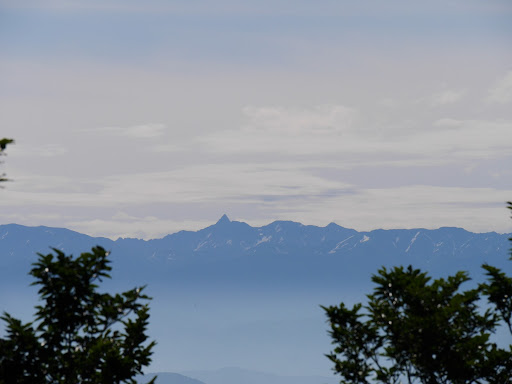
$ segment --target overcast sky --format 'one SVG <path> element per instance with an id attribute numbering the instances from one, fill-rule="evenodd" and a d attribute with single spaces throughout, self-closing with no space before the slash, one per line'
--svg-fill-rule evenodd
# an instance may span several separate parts
<path id="1" fill-rule="evenodd" d="M 512 4 L 509 0 L 349 1 L 337 0 L 181 1 L 145 0 L 0 0 L 0 137 L 13 137 L 17 143 L 9 148 L 2 169 L 13 181 L 0 191 L 0 222 L 65 227 L 95 236 L 155 238 L 183 229 L 200 229 L 217 221 L 222 214 L 257 226 L 279 219 L 324 226 L 331 222 L 357 229 L 457 226 L 474 231 L 512 232 L 512 224 L 504 203 L 512 198 Z"/>

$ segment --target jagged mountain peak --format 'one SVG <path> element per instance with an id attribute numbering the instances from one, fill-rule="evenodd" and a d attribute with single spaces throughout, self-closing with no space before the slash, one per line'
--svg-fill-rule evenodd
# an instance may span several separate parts
<path id="1" fill-rule="evenodd" d="M 231 223 L 231 221 L 226 214 L 223 214 L 221 218 L 217 221 L 216 225 L 222 224 L 226 224 Z"/>

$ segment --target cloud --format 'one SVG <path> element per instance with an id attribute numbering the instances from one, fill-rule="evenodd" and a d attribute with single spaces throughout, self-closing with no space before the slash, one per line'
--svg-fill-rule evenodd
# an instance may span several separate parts
<path id="1" fill-rule="evenodd" d="M 446 105 L 453 104 L 460 101 L 465 95 L 465 91 L 447 90 L 435 94 L 431 96 L 430 100 L 433 106 L 441 106 Z"/>
<path id="2" fill-rule="evenodd" d="M 491 103 L 504 104 L 512 102 L 512 69 L 502 78 L 489 90 L 488 95 L 486 100 Z"/>
<path id="3" fill-rule="evenodd" d="M 120 201 L 116 203 L 114 199 L 102 209 L 102 217 L 83 209 L 79 214 L 74 215 L 69 212 L 78 202 L 63 201 L 60 205 L 37 207 L 35 213 L 33 207 L 25 214 L 15 213 L 10 207 L 4 207 L 1 211 L 19 223 L 27 225 L 54 225 L 63 226 L 88 234 L 113 238 L 130 237 L 155 238 L 184 229 L 197 230 L 212 224 L 225 212 L 233 219 L 245 221 L 252 225 L 265 225 L 274 220 L 291 220 L 313 225 L 324 226 L 333 221 L 340 225 L 361 230 L 371 230 L 377 228 L 437 228 L 441 226 L 458 226 L 474 231 L 489 231 L 508 232 L 512 230 L 504 204 L 512 193 L 510 189 L 442 187 L 422 185 L 400 187 L 356 189 L 349 195 L 338 193 L 315 196 L 292 191 L 278 199 L 268 199 L 259 189 L 252 194 L 249 190 L 240 198 L 215 198 L 211 196 L 202 203 L 211 210 L 197 217 L 191 210 L 198 209 L 198 201 L 180 201 L 175 204 L 168 202 L 176 198 L 161 198 L 156 201 L 118 197 Z M 177 214 L 176 206 L 181 206 L 185 212 Z M 141 215 L 133 212 L 145 212 Z M 109 216 L 104 214 L 113 211 Z M 62 212 L 61 216 L 54 212 Z"/>
<path id="4" fill-rule="evenodd" d="M 355 111 L 348 107 L 341 105 L 320 105 L 315 107 L 307 109 L 276 107 L 245 107 L 243 111 L 250 121 L 246 129 L 249 131 L 278 133 L 289 136 L 294 136 L 298 134 L 328 134 L 345 131 L 351 127 L 355 116 Z"/>
<path id="5" fill-rule="evenodd" d="M 86 130 L 81 130 L 88 132 L 101 132 L 117 136 L 122 136 L 132 138 L 136 138 L 149 139 L 158 137 L 163 135 L 166 128 L 165 124 L 146 124 L 144 125 L 139 125 L 127 127 L 104 127 Z"/>
<path id="6" fill-rule="evenodd" d="M 216 132 L 198 139 L 208 152 L 246 156 L 251 154 L 269 157 L 271 155 L 287 158 L 302 156 L 312 157 L 334 163 L 348 163 L 353 165 L 371 162 L 378 163 L 389 162 L 397 165 L 401 162 L 408 167 L 414 164 L 438 164 L 464 160 L 494 158 L 511 154 L 512 148 L 508 144 L 512 138 L 512 121 L 502 120 L 481 120 L 440 118 L 430 123 L 421 119 L 409 122 L 405 116 L 400 117 L 389 125 L 377 123 L 360 117 L 360 113 L 355 109 L 339 105 L 325 105 L 307 109 L 276 107 L 250 107 L 243 110 L 247 120 L 246 124 L 237 130 L 227 130 Z"/>
<path id="7" fill-rule="evenodd" d="M 461 120 L 460 120 L 449 118 L 442 118 L 438 120 L 436 120 L 433 124 L 433 126 L 438 127 L 455 128 L 459 128 L 465 123 Z"/>
<path id="8" fill-rule="evenodd" d="M 19 145 L 9 147 L 9 153 L 16 157 L 42 157 L 46 158 L 66 155 L 70 151 L 66 147 L 55 144 L 46 144 L 36 145 L 19 141 L 18 139 L 17 141 Z"/>
<path id="9" fill-rule="evenodd" d="M 327 190 L 352 188 L 348 184 L 338 181 L 327 180 L 313 175 L 299 164 L 295 163 L 269 163 L 265 164 L 251 163 L 234 164 L 230 163 L 222 164 L 206 164 L 189 166 L 171 171 L 113 177 L 105 180 L 105 187 L 102 193 L 106 196 L 125 196 L 116 198 L 121 200 L 125 203 L 143 203 L 149 201 L 155 202 L 186 203 L 212 201 L 250 201 L 259 200 L 259 197 L 279 197 L 320 195 Z"/>
<path id="10" fill-rule="evenodd" d="M 205 136 L 200 139 L 210 150 L 225 153 L 259 153 L 270 152 L 292 154 L 313 154 L 320 151 L 324 153 L 338 151 L 341 143 L 352 130 L 357 113 L 354 109 L 340 105 L 322 105 L 311 108 L 259 107 L 247 107 L 242 110 L 247 121 L 245 125 L 237 130 L 226 130 Z"/>
<path id="11" fill-rule="evenodd" d="M 78 180 L 74 178 L 52 177 L 47 178 L 27 175 L 20 177 L 18 182 L 3 193 L 5 199 L 0 200 L 0 206 L 11 206 L 38 203 L 47 206 L 111 207 L 152 203 L 189 203 L 211 201 L 253 201 L 261 196 L 275 197 L 298 196 L 321 196 L 327 191 L 352 189 L 352 186 L 341 181 L 329 180 L 311 174 L 308 169 L 296 163 L 224 163 L 192 165 L 169 171 L 126 174 L 108 177 Z"/>
<path id="12" fill-rule="evenodd" d="M 378 100 L 377 104 L 383 107 L 388 108 L 394 108 L 399 107 L 401 103 L 397 100 L 389 97 L 385 98 L 383 98 L 379 100 Z"/>
<path id="13" fill-rule="evenodd" d="M 185 145 L 173 144 L 166 143 L 164 144 L 159 144 L 152 147 L 151 150 L 158 153 L 171 152 L 185 151 L 186 149 Z"/>
<path id="14" fill-rule="evenodd" d="M 498 120 L 469 120 L 441 119 L 432 124 L 437 128 L 431 131 L 425 130 L 417 136 L 417 140 L 409 144 L 426 156 L 430 154 L 431 156 L 442 155 L 451 160 L 464 160 L 497 158 L 512 154 L 512 147 L 508 144 L 512 139 L 512 121 Z"/>
<path id="15" fill-rule="evenodd" d="M 264 158 L 257 162 L 249 162 L 241 158 L 236 162 L 207 162 L 184 165 L 163 172 L 142 172 L 106 177 L 88 178 L 21 175 L 3 191 L 0 206 L 4 218 L 11 218 L 21 224 L 63 226 L 92 235 L 153 238 L 183 229 L 200 229 L 216 221 L 225 212 L 233 219 L 244 220 L 253 225 L 262 225 L 274 220 L 292 220 L 315 225 L 326 225 L 332 221 L 344 226 L 367 230 L 381 228 L 459 226 L 478 231 L 507 231 L 510 227 L 509 220 L 501 204 L 512 195 L 510 188 L 472 188 L 414 185 L 381 187 L 380 175 L 361 175 L 377 178 L 370 188 L 344 181 L 343 173 L 322 173 L 317 170 L 344 168 L 346 162 L 342 154 L 331 159 L 293 159 L 273 162 Z M 484 152 L 480 156 L 494 156 L 496 142 L 502 141 L 505 149 L 509 141 L 494 137 L 497 132 L 510 132 L 510 125 L 498 125 L 484 138 L 481 134 L 486 122 L 440 119 L 435 127 L 415 139 L 416 146 L 407 150 L 411 152 L 431 151 L 430 147 L 438 146 L 440 162 L 442 172 L 443 155 L 466 156 L 473 146 Z M 416 136 L 396 137 L 392 149 L 400 139 L 402 146 Z M 393 165 L 412 167 L 410 159 L 406 157 Z M 375 159 L 361 159 L 368 165 L 375 165 Z M 385 158 L 378 157 L 378 164 L 385 164 Z M 441 141 L 450 138 L 446 144 Z"/>
<path id="16" fill-rule="evenodd" d="M 358 228 L 370 229 L 375 228 L 406 228 L 417 227 L 436 228 L 440 226 L 456 226 L 475 231 L 501 231 L 510 230 L 510 221 L 504 209 L 504 203 L 512 190 L 497 190 L 490 188 L 475 188 L 441 187 L 421 185 L 403 187 L 366 189 L 356 198 L 352 198 L 349 202 L 339 197 L 330 202 L 333 217 L 341 217 L 343 211 L 351 213 L 347 223 Z M 378 215 L 371 209 L 378 202 Z M 324 215 L 329 206 L 324 206 L 323 211 Z M 361 212 L 359 216 L 355 216 L 355 212 Z"/>

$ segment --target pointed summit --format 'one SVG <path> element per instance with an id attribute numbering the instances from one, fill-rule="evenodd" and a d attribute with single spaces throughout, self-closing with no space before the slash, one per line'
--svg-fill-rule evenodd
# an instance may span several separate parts
<path id="1" fill-rule="evenodd" d="M 216 224 L 216 225 L 219 224 L 226 224 L 231 222 L 227 215 L 225 213 L 218 221 Z"/>

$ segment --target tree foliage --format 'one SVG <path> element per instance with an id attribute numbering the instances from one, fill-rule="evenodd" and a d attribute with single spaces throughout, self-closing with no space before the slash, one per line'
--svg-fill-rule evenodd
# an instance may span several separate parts
<path id="1" fill-rule="evenodd" d="M 5 138 L 1 138 L 3 139 L 0 139 L 0 156 L 6 155 L 5 154 L 5 150 L 8 144 L 14 143 L 14 140 Z M 0 174 L 0 182 L 4 182 L 9 180 L 6 177 L 5 179 L 5 174 Z"/>
<path id="2" fill-rule="evenodd" d="M 504 348 L 491 340 L 491 335 L 504 328 L 512 335 L 512 278 L 496 267 L 483 264 L 487 278 L 485 282 L 471 289 L 463 289 L 462 285 L 471 279 L 466 272 L 459 272 L 452 276 L 433 280 L 425 272 L 409 267 L 382 268 L 371 279 L 376 285 L 366 304 L 357 304 L 349 309 L 343 302 L 338 306 L 324 307 L 330 324 L 330 333 L 335 349 L 327 356 L 334 364 L 334 369 L 342 378 L 341 383 L 354 384 L 382 383 L 389 384 L 407 383 L 436 384 L 490 383 L 501 384 L 512 383 L 512 345 Z M 512 209 L 510 201 L 507 208 Z"/>
<path id="3" fill-rule="evenodd" d="M 0 340 L 0 384 L 87 383 L 95 384 L 135 383 L 134 376 L 142 372 L 142 367 L 149 364 L 154 342 L 148 342 L 147 329 L 149 315 L 148 298 L 143 292 L 143 286 L 115 295 L 99 292 L 97 283 L 110 276 L 108 253 L 102 247 L 94 247 L 90 253 L 83 253 L 78 257 L 69 256 L 58 250 L 46 255 L 40 254 L 30 273 L 35 279 L 32 285 L 38 285 L 42 304 L 36 307 L 35 322 L 25 324 L 6 313 L 1 317 L 7 324 L 7 337 Z"/>

